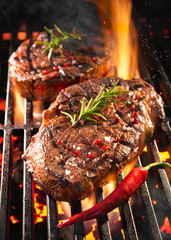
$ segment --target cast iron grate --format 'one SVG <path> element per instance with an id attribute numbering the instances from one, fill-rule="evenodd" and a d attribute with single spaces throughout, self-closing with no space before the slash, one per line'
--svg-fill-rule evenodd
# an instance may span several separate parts
<path id="1" fill-rule="evenodd" d="M 38 129 L 39 125 L 32 125 L 32 102 L 26 101 L 25 99 L 24 120 L 24 125 L 20 126 L 13 125 L 13 98 L 12 87 L 9 76 L 7 77 L 6 100 L 6 108 L 4 121 L 4 125 L 0 126 L 0 130 L 3 134 L 3 155 L 1 179 L 0 200 L 0 239 L 4 240 L 10 237 L 9 221 L 10 211 L 10 202 L 11 198 L 10 194 L 11 190 L 11 136 L 14 130 L 23 130 L 24 146 L 24 151 L 30 143 L 33 129 Z M 152 60 L 157 72 L 160 74 L 159 79 L 160 79 L 159 88 L 162 93 L 164 90 L 165 105 L 168 106 L 169 104 L 171 93 L 170 82 L 162 64 L 153 48 L 151 40 L 139 19 L 136 12 L 134 12 L 137 23 L 141 33 L 139 39 L 143 58 L 140 59 L 140 68 L 142 77 L 155 86 L 156 84 L 151 76 L 151 72 L 149 70 L 148 60 Z M 33 202 L 33 181 L 24 164 L 23 175 L 23 200 L 22 239 L 25 240 L 34 239 Z M 143 203 L 143 208 L 144 218 L 148 239 L 164 239 L 161 233 L 158 221 L 158 217 L 155 211 L 147 182 L 142 185 L 138 193 Z M 124 206 L 120 207 L 120 213 L 122 221 L 125 239 L 136 239 L 134 240 L 142 239 L 138 229 L 133 210 L 129 201 Z M 56 202 L 52 197 L 46 196 L 47 210 L 47 237 L 44 239 L 55 240 L 59 239 L 58 232 L 56 226 L 58 222 L 58 216 Z M 171 193 L 170 184 L 164 168 L 157 171 L 160 178 L 161 186 L 163 190 L 163 203 L 171 210 Z M 113 239 L 111 233 L 107 215 L 97 218 L 98 233 L 100 239 Z M 154 139 L 148 146 L 148 150 L 150 157 L 153 161 L 161 161 L 157 144 Z M 74 225 L 73 239 L 85 239 L 84 225 L 81 223 Z M 9 54 L 14 50 L 15 50 L 18 43 L 17 38 L 17 29 L 12 35 L 9 48 Z M 165 134 L 170 145 L 170 116 L 167 114 L 165 125 Z M 72 215 L 81 211 L 81 205 L 80 201 L 71 202 L 71 211 Z M 95 193 L 97 203 L 103 199 L 103 192 L 100 187 Z M 143 54 L 147 47 L 150 52 L 149 58 L 147 59 Z M 137 166 L 142 166 L 141 155 L 137 161 Z M 122 174 L 120 174 L 117 180 L 118 185 L 123 178 Z M 123 236 L 118 236 L 114 239 L 123 239 Z M 27 32 L 27 37 L 31 36 L 31 31 Z M 171 223 L 171 215 L 169 212 L 170 217 L 169 219 Z M 145 38 L 146 44 L 142 45 L 144 42 Z"/>

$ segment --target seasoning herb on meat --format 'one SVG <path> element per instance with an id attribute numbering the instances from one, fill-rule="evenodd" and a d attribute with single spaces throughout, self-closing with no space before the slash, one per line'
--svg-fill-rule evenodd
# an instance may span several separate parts
<path id="1" fill-rule="evenodd" d="M 66 115 L 70 118 L 72 123 L 72 127 L 76 126 L 81 120 L 87 120 L 96 122 L 97 120 L 94 118 L 90 118 L 92 115 L 101 117 L 103 120 L 107 121 L 107 118 L 103 115 L 100 112 L 100 108 L 105 106 L 109 106 L 112 101 L 115 101 L 114 95 L 115 96 L 119 95 L 125 92 L 124 90 L 121 90 L 121 87 L 116 87 L 118 80 L 113 87 L 107 90 L 105 89 L 105 85 L 103 86 L 98 94 L 94 99 L 92 97 L 86 105 L 84 98 L 82 98 L 81 103 L 81 107 L 79 115 L 77 119 L 76 118 L 76 114 L 72 115 L 66 112 L 62 111 L 60 112 L 65 115 Z"/>
<path id="2" fill-rule="evenodd" d="M 64 43 L 66 46 L 66 44 L 70 47 L 72 40 L 81 40 L 81 38 L 76 32 L 75 26 L 72 31 L 73 32 L 69 33 L 65 31 L 63 31 L 55 24 L 54 23 L 54 27 L 56 30 L 60 35 L 60 36 L 55 35 L 51 30 L 46 27 L 44 27 L 48 34 L 52 36 L 52 41 L 48 42 L 44 42 L 38 41 L 37 43 L 42 45 L 46 45 L 46 47 L 43 51 L 43 53 L 47 52 L 48 50 L 48 59 L 50 59 L 52 54 L 52 52 L 55 47 L 55 46 L 59 46 L 60 52 L 60 53 L 63 57 L 63 51 L 62 51 Z"/>
<path id="3" fill-rule="evenodd" d="M 104 39 L 100 34 L 95 36 L 93 35 L 89 36 L 87 35 L 80 37 L 75 31 L 72 33 L 61 31 L 57 26 L 53 30 L 47 29 L 48 31 L 41 32 L 36 38 L 28 39 L 20 44 L 17 50 L 13 52 L 9 59 L 10 77 L 11 80 L 22 96 L 30 100 L 39 100 L 52 102 L 56 97 L 60 90 L 70 85 L 92 78 L 104 76 L 108 70 L 109 55 L 113 52 L 111 51 L 106 52 L 104 45 Z M 56 40 L 59 44 L 53 44 Z M 62 33 L 65 36 L 61 36 Z"/>
<path id="4" fill-rule="evenodd" d="M 87 103 L 92 98 L 96 98 L 104 84 L 107 90 L 111 88 L 116 84 L 118 77 L 109 77 L 107 78 L 93 79 L 69 86 L 61 91 L 54 102 L 50 106 L 43 114 L 43 121 L 38 133 L 33 137 L 30 145 L 23 156 L 29 171 L 33 174 L 34 179 L 46 193 L 52 196 L 56 199 L 69 202 L 75 199 L 82 199 L 88 196 L 94 189 L 105 184 L 110 181 L 113 176 L 118 175 L 121 170 L 128 164 L 135 161 L 142 151 L 146 143 L 153 135 L 155 130 L 163 121 L 165 116 L 163 108 L 163 102 L 161 96 L 155 92 L 154 88 L 146 82 L 140 79 L 125 80 L 119 79 L 118 86 L 127 91 L 122 94 L 115 97 L 116 101 L 112 101 L 109 106 L 104 106 L 100 108 L 101 114 L 108 120 L 106 121 L 99 116 L 96 116 L 96 122 L 86 121 L 71 128 L 71 122 L 69 118 L 61 113 L 61 111 L 79 115 L 81 105 L 80 101 L 83 97 Z"/>

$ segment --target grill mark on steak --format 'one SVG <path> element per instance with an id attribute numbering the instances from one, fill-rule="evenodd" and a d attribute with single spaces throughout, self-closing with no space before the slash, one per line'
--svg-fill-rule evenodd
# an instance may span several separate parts
<path id="1" fill-rule="evenodd" d="M 43 121 L 38 133 L 32 138 L 32 142 L 23 156 L 29 171 L 31 171 L 36 182 L 41 185 L 45 192 L 51 195 L 56 199 L 70 202 L 75 199 L 84 199 L 94 189 L 107 183 L 110 175 L 116 175 L 128 164 L 135 161 L 142 151 L 147 140 L 151 138 L 155 129 L 164 119 L 163 103 L 161 98 L 154 90 L 152 86 L 140 79 L 124 80 L 120 79 L 118 84 L 129 91 L 120 96 L 115 97 L 121 102 L 113 101 L 109 107 L 102 107 L 101 112 L 109 121 L 101 120 L 97 118 L 97 122 L 83 121 L 75 127 L 71 127 L 71 121 L 68 117 L 60 113 L 61 110 L 69 112 L 73 115 L 75 112 L 78 116 L 80 109 L 80 101 L 84 95 L 86 101 L 97 95 L 100 90 L 100 86 L 112 87 L 115 83 L 117 79 L 116 77 L 105 78 L 88 80 L 82 83 L 73 85 L 62 90 L 56 99 L 43 114 Z M 134 119 L 131 113 L 135 111 L 138 113 L 138 122 L 134 124 Z M 126 100 L 135 105 L 135 110 L 131 111 L 131 106 L 126 104 Z M 141 95 L 136 99 L 134 95 L 143 91 L 146 93 Z M 94 143 L 96 138 L 101 140 L 99 144 Z M 115 122 L 115 116 L 119 116 L 120 120 Z M 94 159 L 89 158 L 89 154 L 94 154 Z M 75 150 L 79 151 L 79 154 L 75 154 Z M 121 141 L 116 141 L 117 136 Z M 102 148 L 106 144 L 108 148 Z M 61 140 L 60 144 L 57 140 Z"/>
<path id="2" fill-rule="evenodd" d="M 36 39 L 29 39 L 23 42 L 14 53 L 10 56 L 9 61 L 10 73 L 10 77 L 13 83 L 17 88 L 23 97 L 27 98 L 29 100 L 37 100 L 48 101 L 50 102 L 54 100 L 61 89 L 67 87 L 67 86 L 91 77 L 99 77 L 105 74 L 108 70 L 108 66 L 107 62 L 110 56 L 105 55 L 104 46 L 104 40 L 99 44 L 102 44 L 102 48 L 98 43 L 99 40 L 94 43 L 94 42 L 89 39 L 87 46 L 87 50 L 80 49 L 77 45 L 67 53 L 68 49 L 64 43 L 63 52 L 63 56 L 60 55 L 59 46 L 54 48 L 50 61 L 48 59 L 47 53 L 42 53 L 46 46 L 38 44 L 37 41 L 45 41 L 47 42 L 52 40 L 52 36 L 45 32 L 41 32 Z M 95 56 L 97 60 L 94 62 L 91 58 L 91 56 Z M 54 65 L 58 67 L 58 71 L 53 69 Z M 84 37 L 81 42 L 84 47 Z M 70 63 L 67 66 L 63 63 Z"/>

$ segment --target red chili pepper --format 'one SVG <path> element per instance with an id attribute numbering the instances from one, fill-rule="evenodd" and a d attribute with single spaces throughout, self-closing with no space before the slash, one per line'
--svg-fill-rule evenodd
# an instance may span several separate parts
<path id="1" fill-rule="evenodd" d="M 151 168 L 155 166 L 164 165 L 171 167 L 171 164 L 164 162 L 156 162 L 144 167 L 138 167 L 133 169 L 122 181 L 113 192 L 109 195 L 103 200 L 91 208 L 75 215 L 65 220 L 56 226 L 59 228 L 79 222 L 90 220 L 96 218 L 100 216 L 108 213 L 114 209 L 125 203 L 134 193 L 139 187 L 142 183 L 144 183 L 148 176 L 148 170 Z"/>

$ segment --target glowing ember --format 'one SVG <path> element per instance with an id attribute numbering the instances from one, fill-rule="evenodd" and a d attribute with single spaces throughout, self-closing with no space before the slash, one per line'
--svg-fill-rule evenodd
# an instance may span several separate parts
<path id="1" fill-rule="evenodd" d="M 156 200 L 152 200 L 153 205 L 154 204 L 157 204 L 157 201 Z"/>
<path id="2" fill-rule="evenodd" d="M 20 221 L 14 217 L 16 216 L 11 215 L 10 218 L 11 222 L 14 224 L 18 223 Z"/>
<path id="3" fill-rule="evenodd" d="M 147 152 L 147 146 L 145 146 L 143 150 L 145 152 Z"/>
<path id="4" fill-rule="evenodd" d="M 37 223 L 43 222 L 44 220 L 47 216 L 47 206 L 43 204 L 38 202 L 37 200 L 39 196 L 39 194 L 38 193 L 34 193 L 34 202 L 35 218 L 35 223 L 34 221 L 35 225 Z"/>
<path id="5" fill-rule="evenodd" d="M 161 232 L 165 231 L 166 233 L 171 234 L 171 225 L 170 225 L 168 217 L 166 217 L 164 221 L 164 223 L 162 227 L 160 229 Z"/>
<path id="6" fill-rule="evenodd" d="M 0 137 L 0 143 L 1 145 L 3 141 L 3 137 Z"/>
<path id="7" fill-rule="evenodd" d="M 11 33 L 3 33 L 2 35 L 2 39 L 5 41 L 6 40 L 10 40 L 11 38 Z"/>
<path id="8" fill-rule="evenodd" d="M 6 101 L 2 98 L 0 98 L 0 110 L 5 111 Z"/>
<path id="9" fill-rule="evenodd" d="M 170 159 L 170 155 L 168 151 L 163 151 L 165 152 L 159 152 L 160 157 L 162 161 L 168 161 L 166 160 Z"/>
<path id="10" fill-rule="evenodd" d="M 18 40 L 25 40 L 27 37 L 27 33 L 25 32 L 18 32 L 17 35 Z"/>
<path id="11" fill-rule="evenodd" d="M 58 214 L 65 214 L 65 212 L 63 211 L 61 203 L 58 201 L 57 202 Z"/>
<path id="12" fill-rule="evenodd" d="M 91 240 L 95 239 L 97 240 L 100 238 L 95 238 L 94 234 L 95 236 L 94 232 L 96 231 L 97 225 L 95 222 L 93 225 L 92 223 L 92 229 L 86 236 L 86 240 Z"/>

